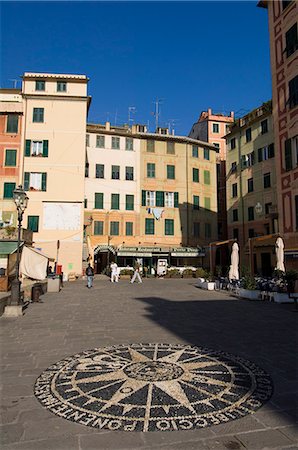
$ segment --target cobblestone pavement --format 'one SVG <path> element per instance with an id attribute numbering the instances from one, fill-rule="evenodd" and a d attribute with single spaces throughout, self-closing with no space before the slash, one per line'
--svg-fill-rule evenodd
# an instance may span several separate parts
<path id="1" fill-rule="evenodd" d="M 176 450 L 254 449 L 298 449 L 297 412 L 297 328 L 298 315 L 294 310 L 294 305 L 280 305 L 272 303 L 240 300 L 219 292 L 206 292 L 195 287 L 195 280 L 179 279 L 149 279 L 140 284 L 131 285 L 126 279 L 112 285 L 107 279 L 98 279 L 92 289 L 87 289 L 83 280 L 67 283 L 60 293 L 47 293 L 41 297 L 42 303 L 30 304 L 23 317 L 15 319 L 0 318 L 1 330 L 1 450 L 42 450 L 145 449 Z M 274 386 L 274 393 L 270 400 L 254 413 L 238 419 L 203 428 L 189 430 L 142 432 L 112 431 L 76 423 L 52 413 L 41 404 L 34 395 L 35 382 L 42 372 L 57 362 L 90 349 L 140 343 L 164 343 L 176 345 L 175 349 L 189 345 L 232 354 L 250 361 L 262 368 L 271 376 Z M 166 361 L 161 368 L 173 371 L 175 379 L 175 365 Z"/>

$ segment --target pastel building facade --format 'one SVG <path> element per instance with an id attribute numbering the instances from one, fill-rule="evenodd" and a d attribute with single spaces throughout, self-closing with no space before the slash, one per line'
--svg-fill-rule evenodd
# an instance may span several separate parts
<path id="1" fill-rule="evenodd" d="M 248 267 L 252 265 L 251 270 L 262 275 L 271 275 L 275 264 L 274 245 L 275 241 L 269 237 L 278 232 L 278 217 L 276 204 L 277 200 L 277 181 L 275 167 L 276 156 L 275 152 L 272 109 L 272 105 L 270 100 L 235 122 L 227 136 L 227 190 L 227 198 L 228 238 L 237 240 L 240 248 L 240 265 Z M 250 239 L 263 236 L 263 238 L 253 248 L 249 246 Z"/>
<path id="2" fill-rule="evenodd" d="M 87 88 L 88 78 L 84 75 L 49 74 L 43 73 L 25 73 L 23 77 L 22 95 L 23 99 L 24 119 L 21 160 L 23 164 L 21 172 L 23 186 L 29 197 L 28 207 L 25 212 L 23 222 L 24 226 L 33 231 L 33 238 L 35 246 L 50 257 L 54 258 L 57 264 L 62 265 L 65 275 L 71 272 L 82 274 L 83 229 L 84 215 L 86 118 L 90 99 L 87 95 Z"/>
<path id="3" fill-rule="evenodd" d="M 298 146 L 298 35 L 297 26 L 298 18 L 298 1 L 279 1 L 260 1 L 258 5 L 268 9 L 272 82 L 272 96 L 276 151 L 277 206 L 279 218 L 279 230 L 284 240 L 285 246 L 285 268 L 298 268 Z"/>

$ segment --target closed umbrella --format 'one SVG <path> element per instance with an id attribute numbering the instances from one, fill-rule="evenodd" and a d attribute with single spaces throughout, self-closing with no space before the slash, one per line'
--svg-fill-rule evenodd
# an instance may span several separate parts
<path id="1" fill-rule="evenodd" d="M 239 247 L 237 243 L 235 242 L 232 246 L 231 259 L 231 263 L 229 273 L 229 280 L 234 280 L 232 279 L 238 280 L 239 278 L 239 267 L 238 269 L 239 263 Z"/>
<path id="2" fill-rule="evenodd" d="M 279 270 L 285 272 L 284 259 L 284 243 L 282 238 L 280 237 L 278 237 L 275 244 L 276 260 L 276 265 L 275 270 Z"/>

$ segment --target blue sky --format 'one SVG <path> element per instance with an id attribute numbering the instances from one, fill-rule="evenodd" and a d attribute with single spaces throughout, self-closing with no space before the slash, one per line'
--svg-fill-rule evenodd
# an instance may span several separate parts
<path id="1" fill-rule="evenodd" d="M 86 74 L 90 79 L 88 93 L 93 97 L 88 120 L 95 123 L 108 120 L 119 125 L 128 121 L 128 109 L 131 105 L 137 109 L 133 117 L 137 123 L 149 123 L 150 129 L 154 130 L 154 101 L 158 98 L 162 99 L 160 121 L 162 126 L 174 119 L 175 134 L 187 134 L 201 112 L 209 107 L 218 112 L 234 111 L 240 116 L 271 98 L 271 81 L 267 11 L 257 7 L 256 1 L 162 2 L 111 2 L 36 2 L 1 2 L 1 87 L 13 87 L 12 79 L 17 79 L 26 71 Z"/>

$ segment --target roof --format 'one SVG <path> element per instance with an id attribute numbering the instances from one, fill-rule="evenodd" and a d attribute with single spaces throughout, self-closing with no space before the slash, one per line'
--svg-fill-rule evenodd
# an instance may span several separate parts
<path id="1" fill-rule="evenodd" d="M 18 246 L 18 242 L 12 241 L 8 242 L 8 241 L 4 242 L 0 242 L 0 254 L 3 255 L 8 255 L 13 253 L 17 250 Z M 21 243 L 21 247 L 23 244 L 24 243 Z"/>
<path id="2" fill-rule="evenodd" d="M 22 78 L 25 79 L 32 78 L 36 79 L 37 78 L 46 78 L 59 79 L 63 79 L 82 80 L 87 81 L 89 80 L 87 76 L 86 75 L 74 74 L 63 74 L 43 73 L 33 73 L 25 72 Z"/>

